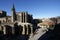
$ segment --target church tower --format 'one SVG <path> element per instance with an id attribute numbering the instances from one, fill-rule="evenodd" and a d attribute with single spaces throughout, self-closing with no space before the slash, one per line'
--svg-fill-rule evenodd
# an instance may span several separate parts
<path id="1" fill-rule="evenodd" d="M 16 20 L 16 14 L 14 5 L 13 3 L 12 10 L 12 22 L 15 22 Z"/>

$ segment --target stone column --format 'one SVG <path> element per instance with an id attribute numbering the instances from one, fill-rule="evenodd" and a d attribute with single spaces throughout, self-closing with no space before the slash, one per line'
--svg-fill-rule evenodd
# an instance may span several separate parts
<path id="1" fill-rule="evenodd" d="M 21 21 L 21 14 L 20 16 L 20 23 Z"/>
<path id="2" fill-rule="evenodd" d="M 28 34 L 28 24 L 27 26 L 27 36 Z"/>
<path id="3" fill-rule="evenodd" d="M 14 34 L 15 33 L 14 28 L 13 26 L 12 28 L 12 34 Z"/>
<path id="4" fill-rule="evenodd" d="M 2 26 L 0 26 L 0 31 L 2 31 Z"/>
<path id="5" fill-rule="evenodd" d="M 25 12 L 25 22 L 27 22 L 27 14 Z"/>
<path id="6" fill-rule="evenodd" d="M 22 24 L 23 21 L 23 13 L 21 13 L 20 20 Z"/>
<path id="7" fill-rule="evenodd" d="M 22 12 L 21 14 L 21 18 L 20 19 L 22 23 Z"/>
<path id="8" fill-rule="evenodd" d="M 33 33 L 33 29 L 31 25 L 31 35 Z"/>
<path id="9" fill-rule="evenodd" d="M 25 29 L 24 25 L 22 26 L 23 28 L 22 34 L 24 35 L 25 33 Z"/>
<path id="10" fill-rule="evenodd" d="M 27 29 L 26 25 L 24 25 L 25 27 L 25 36 L 27 33 Z"/>
<path id="11" fill-rule="evenodd" d="M 6 33 L 6 27 L 4 25 L 3 30 L 4 36 Z"/>

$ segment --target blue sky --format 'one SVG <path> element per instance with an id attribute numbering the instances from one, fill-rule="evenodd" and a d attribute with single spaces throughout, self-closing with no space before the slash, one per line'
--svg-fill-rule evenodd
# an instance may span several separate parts
<path id="1" fill-rule="evenodd" d="M 11 12 L 12 4 L 14 3 L 16 11 L 17 12 L 28 11 L 28 13 L 33 15 L 34 18 L 46 18 L 53 17 L 60 16 L 60 0 L 0 0 L 0 10 L 3 10 L 7 12 L 7 15 L 11 15 L 12 13 Z"/>

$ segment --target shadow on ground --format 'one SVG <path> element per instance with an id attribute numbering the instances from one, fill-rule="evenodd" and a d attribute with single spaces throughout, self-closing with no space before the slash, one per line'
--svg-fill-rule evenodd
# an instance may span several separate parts
<path id="1" fill-rule="evenodd" d="M 0 36 L 0 40 L 28 40 L 29 36 L 27 35 L 5 35 L 1 37 Z"/>
<path id="2" fill-rule="evenodd" d="M 56 24 L 54 30 L 50 30 L 40 37 L 38 40 L 60 40 L 60 23 L 58 24 Z"/>

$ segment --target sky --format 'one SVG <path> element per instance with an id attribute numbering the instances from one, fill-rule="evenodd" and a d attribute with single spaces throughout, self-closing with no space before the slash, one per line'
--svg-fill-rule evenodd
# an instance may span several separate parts
<path id="1" fill-rule="evenodd" d="M 23 12 L 27 11 L 28 13 L 33 15 L 33 18 L 48 18 L 53 17 L 60 16 L 60 0 L 0 0 L 0 10 L 3 10 L 7 12 L 7 15 L 11 15 L 12 14 L 11 9 L 13 4 L 13 2 L 16 10 L 16 12 L 21 12 L 25 11 Z"/>

